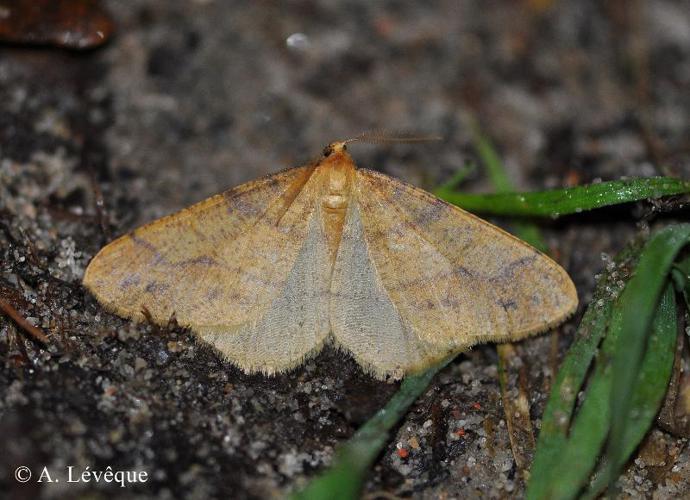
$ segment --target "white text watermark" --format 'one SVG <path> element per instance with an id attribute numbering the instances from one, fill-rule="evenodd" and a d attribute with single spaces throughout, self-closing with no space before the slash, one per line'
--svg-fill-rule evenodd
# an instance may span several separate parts
<path id="1" fill-rule="evenodd" d="M 123 488 L 129 485 L 139 483 L 145 483 L 149 480 L 148 472 L 136 470 L 116 470 L 109 466 L 102 470 L 92 470 L 89 465 L 83 468 L 72 466 L 68 466 L 63 470 L 59 471 L 50 469 L 46 466 L 40 467 L 33 470 L 26 466 L 22 466 L 16 467 L 14 475 L 17 482 L 26 483 L 32 480 L 39 483 L 57 483 L 61 482 L 72 483 L 82 483 L 113 484 L 118 485 Z"/>

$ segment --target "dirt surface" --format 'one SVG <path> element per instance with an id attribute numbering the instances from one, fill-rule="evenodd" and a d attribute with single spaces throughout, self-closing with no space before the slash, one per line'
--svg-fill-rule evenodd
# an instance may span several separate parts
<path id="1" fill-rule="evenodd" d="M 18 44 L 0 48 L 0 297 L 51 338 L 47 349 L 34 342 L 6 315 L 0 316 L 0 491 L 13 498 L 267 498 L 303 482 L 330 463 L 334 448 L 386 402 L 397 386 L 371 380 L 345 355 L 328 349 L 299 369 L 278 377 L 246 376 L 182 330 L 133 324 L 106 313 L 79 284 L 88 260 L 112 237 L 236 184 L 313 159 L 327 143 L 373 128 L 418 130 L 443 135 L 442 143 L 352 147 L 357 163 L 431 189 L 475 157 L 465 119 L 471 112 L 497 145 L 517 186 L 524 189 L 547 188 L 630 176 L 671 175 L 690 178 L 690 1 L 596 1 L 270 2 L 225 3 L 218 0 L 132 1 L 107 3 L 115 22 L 115 37 L 102 49 L 78 53 L 52 48 L 25 48 Z M 513 457 L 499 390 L 496 346 L 482 346 L 462 355 L 438 376 L 396 432 L 370 477 L 364 494 L 425 498 L 513 497 L 524 494 L 524 475 Z M 596 274 L 633 235 L 658 222 L 649 203 L 546 222 L 543 230 L 554 255 L 575 279 L 583 306 L 591 296 Z M 656 429 L 620 483 L 628 495 L 662 498 L 689 495 L 690 459 L 686 438 Z M 572 339 L 580 312 L 557 332 L 516 344 L 535 433 L 556 365 Z M 69 465 L 77 477 L 83 470 L 146 471 L 148 482 L 126 485 L 66 481 Z M 489 190 L 487 178 L 478 170 L 463 187 L 473 191 Z M 17 466 L 29 466 L 35 477 L 22 485 L 14 477 Z M 58 482 L 34 481 L 45 467 Z"/>

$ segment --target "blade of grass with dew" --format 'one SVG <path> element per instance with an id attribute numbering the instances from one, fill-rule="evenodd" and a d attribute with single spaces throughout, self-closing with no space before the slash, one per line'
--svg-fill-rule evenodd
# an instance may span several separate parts
<path id="1" fill-rule="evenodd" d="M 659 408 L 673 363 L 675 328 L 670 326 L 662 331 L 665 341 L 655 345 L 655 352 L 648 352 L 642 356 L 653 319 L 666 311 L 658 307 L 660 295 L 674 258 L 690 237 L 690 225 L 666 227 L 650 239 L 641 252 L 635 273 L 612 308 L 609 331 L 603 343 L 583 402 L 575 418 L 567 440 L 564 434 L 550 445 L 558 445 L 558 450 L 552 449 L 548 462 L 535 460 L 528 492 L 529 499 L 573 499 L 585 485 L 608 435 L 609 441 L 606 457 L 609 464 L 605 470 L 607 481 L 614 481 L 631 453 L 639 443 Z M 615 427 L 621 433 L 618 441 L 611 444 Z M 616 406 L 624 396 L 627 401 L 621 412 Z M 630 418 L 633 410 L 647 419 Z M 563 421 L 563 432 L 567 431 L 567 417 Z M 640 372 L 654 375 L 640 378 Z M 542 464 L 542 470 L 537 470 L 537 463 Z M 655 333 L 660 330 L 655 322 Z M 545 438 L 540 434 L 540 445 Z M 538 445 L 537 456 L 542 451 Z M 639 358 L 634 357 L 639 350 Z"/>
<path id="2" fill-rule="evenodd" d="M 478 194 L 456 192 L 444 186 L 434 191 L 437 196 L 468 211 L 494 215 L 545 217 L 555 218 L 603 207 L 653 198 L 690 193 L 690 182 L 666 177 L 652 177 L 613 181 L 574 187 L 537 192 Z"/>
<path id="3" fill-rule="evenodd" d="M 644 352 L 648 330 L 651 323 L 651 318 L 656 308 L 673 263 L 681 249 L 690 242 L 690 224 L 678 224 L 660 230 L 646 245 L 637 267 L 635 275 L 626 288 L 620 298 L 620 312 L 613 313 L 610 332 L 625 331 L 625 338 L 619 342 L 616 357 L 613 364 L 613 374 L 611 408 L 612 423 L 607 451 L 607 455 L 616 474 L 624 465 L 625 440 L 630 413 L 634 386 Z"/>
<path id="4" fill-rule="evenodd" d="M 356 499 L 363 484 L 365 476 L 376 458 L 389 440 L 389 432 L 406 413 L 408 409 L 427 388 L 435 374 L 448 364 L 454 356 L 452 356 L 422 373 L 405 377 L 400 387 L 383 409 L 379 411 L 361 427 L 349 441 L 341 446 L 336 455 L 334 463 L 330 469 L 310 482 L 303 490 L 292 495 L 292 500 L 343 500 Z"/>
<path id="5" fill-rule="evenodd" d="M 678 331 L 677 310 L 673 286 L 668 284 L 663 294 L 654 318 L 648 343 L 631 399 L 631 411 L 624 439 L 624 448 L 621 453 L 623 463 L 627 462 L 652 425 L 653 421 L 661 406 L 672 372 Z M 618 476 L 619 472 L 610 460 L 603 460 L 599 471 L 594 475 L 595 480 L 583 498 L 594 499 Z M 626 339 L 620 337 L 619 342 Z"/>
<path id="6" fill-rule="evenodd" d="M 597 354 L 598 346 L 605 334 L 613 306 L 612 293 L 619 292 L 620 267 L 634 265 L 642 249 L 638 243 L 627 246 L 614 260 L 614 265 L 604 270 L 595 289 L 591 302 L 584 314 L 576 333 L 574 341 L 561 364 L 544 411 L 534 461 L 532 465 L 526 497 L 531 500 L 552 498 L 554 483 L 561 481 L 561 472 L 559 468 L 563 451 L 568 443 L 568 432 L 578 393 L 583 385 L 591 364 Z M 586 432 L 585 439 L 581 444 L 581 454 L 590 455 L 594 461 L 599 452 L 601 444 L 592 443 Z M 578 475 L 586 477 L 586 473 Z M 596 411 L 592 418 L 597 417 Z"/>
<path id="7" fill-rule="evenodd" d="M 563 500 L 575 498 L 587 483 L 591 473 L 594 469 L 612 425 L 611 408 L 613 379 L 615 373 L 612 367 L 619 355 L 619 344 L 627 340 L 626 335 L 619 331 L 609 331 L 602 344 L 597 360 L 594 373 L 587 388 L 584 400 L 576 416 L 567 441 L 563 444 L 552 468 L 550 477 L 544 480 L 548 485 L 542 498 Z M 663 396 L 663 390 L 650 400 L 644 400 L 645 396 L 667 382 L 673 360 L 674 341 L 672 337 L 670 348 L 661 353 L 661 360 L 667 362 L 668 366 L 661 368 L 654 364 L 660 355 L 658 352 L 646 354 L 647 363 L 653 365 L 651 369 L 660 371 L 650 379 L 635 376 L 632 382 L 636 387 L 635 405 L 638 410 L 646 410 L 645 414 L 652 413 L 645 427 L 642 422 L 627 420 L 629 430 L 625 438 L 636 438 L 634 442 L 628 443 L 628 451 L 632 453 L 648 428 Z M 620 307 L 616 302 L 611 314 L 616 314 Z M 618 472 L 611 469 L 614 479 L 618 476 Z M 656 318 L 662 315 L 663 311 L 655 314 Z"/>
<path id="8" fill-rule="evenodd" d="M 611 408 L 611 392 L 615 373 L 611 365 L 619 354 L 618 345 L 627 339 L 622 332 L 610 332 L 605 338 L 598 356 L 594 373 L 588 386 L 585 397 L 572 426 L 568 440 L 563 445 L 552 467 L 550 476 L 545 479 L 547 486 L 543 491 L 543 496 L 537 498 L 564 499 L 575 498 L 587 483 L 591 473 L 594 469 L 612 425 Z M 634 381 L 636 390 L 633 399 L 636 410 L 649 419 L 630 421 L 626 437 L 634 441 L 628 442 L 626 452 L 632 453 L 648 429 L 662 399 L 673 361 L 675 337 L 671 336 L 669 344 L 667 335 L 663 344 L 655 343 L 654 348 L 662 348 L 662 351 L 648 351 L 645 356 L 645 365 L 642 372 L 648 377 L 650 370 L 654 372 L 651 378 L 637 376 Z M 613 315 L 620 308 L 617 302 L 614 306 Z M 666 311 L 660 311 L 655 317 L 663 316 Z M 617 477 L 619 472 L 611 470 L 610 473 Z M 656 362 L 667 362 L 667 366 L 661 366 Z"/>

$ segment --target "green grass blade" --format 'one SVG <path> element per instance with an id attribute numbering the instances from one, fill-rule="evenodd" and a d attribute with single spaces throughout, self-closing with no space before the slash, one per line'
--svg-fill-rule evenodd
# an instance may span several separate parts
<path id="1" fill-rule="evenodd" d="M 499 155 L 488 138 L 481 131 L 477 122 L 474 118 L 468 116 L 469 129 L 472 136 L 473 142 L 478 155 L 486 168 L 492 184 L 497 192 L 501 193 L 513 191 L 514 188 L 510 180 Z"/>
<path id="2" fill-rule="evenodd" d="M 369 468 L 388 441 L 390 431 L 405 414 L 407 410 L 426 389 L 436 373 L 451 361 L 451 357 L 420 374 L 409 376 L 404 379 L 400 387 L 384 408 L 380 410 L 356 432 L 354 436 L 338 450 L 334 465 L 322 475 L 314 479 L 300 492 L 294 494 L 290 497 L 295 500 L 319 500 L 323 499 L 342 500 L 357 499 Z"/>
<path id="3" fill-rule="evenodd" d="M 607 435 L 610 424 L 610 416 L 609 401 L 611 389 L 610 369 L 607 362 L 597 363 L 597 367 L 587 389 L 586 396 L 577 414 L 567 439 L 560 450 L 548 477 L 546 493 L 542 498 L 562 500 L 575 498 L 578 492 L 582 489 L 595 465 Z M 612 343 L 604 342 L 598 359 L 609 358 L 614 354 Z"/>
<path id="4" fill-rule="evenodd" d="M 452 190 L 457 189 L 460 184 L 476 170 L 477 164 L 469 162 L 455 172 L 451 178 L 438 189 Z"/>
<path id="5" fill-rule="evenodd" d="M 527 193 L 510 193 L 480 194 L 458 193 L 444 186 L 434 191 L 437 196 L 468 211 L 494 215 L 548 217 L 554 218 L 564 215 L 577 213 L 607 206 L 653 198 L 690 193 L 690 183 L 677 179 L 665 177 L 651 177 L 605 182 L 569 188 Z"/>
<path id="6" fill-rule="evenodd" d="M 645 247 L 638 264 L 635 275 L 626 287 L 612 316 L 610 333 L 616 335 L 624 331 L 624 336 L 618 343 L 616 357 L 613 363 L 613 375 L 611 401 L 611 414 L 612 422 L 607 454 L 616 472 L 624 465 L 625 440 L 632 406 L 632 396 L 642 360 L 649 328 L 662 291 L 677 255 L 690 239 L 690 224 L 682 224 L 667 227 L 658 232 Z"/>
<path id="7" fill-rule="evenodd" d="M 671 273 L 673 281 L 677 291 L 683 295 L 687 310 L 690 310 L 690 256 L 687 256 L 676 263 L 675 263 Z"/>
<path id="8" fill-rule="evenodd" d="M 468 117 L 472 137 L 475 148 L 482 163 L 486 168 L 493 187 L 499 193 L 513 192 L 514 187 L 508 176 L 507 172 L 499 155 L 488 138 L 481 131 L 476 121 L 472 117 Z M 546 253 L 548 249 L 539 229 L 536 225 L 526 222 L 513 222 L 513 233 L 539 250 Z M 436 195 L 452 203 L 454 202 L 444 196 L 449 193 L 454 193 L 453 189 L 454 185 L 447 183 L 435 190 Z"/>
<path id="9" fill-rule="evenodd" d="M 592 303 L 610 311 L 611 319 L 608 334 L 602 344 L 586 395 L 567 436 L 569 418 L 578 388 L 564 387 L 562 381 L 567 380 L 571 353 L 588 348 L 586 353 L 590 361 L 596 344 L 592 338 L 578 338 L 563 364 L 545 414 L 527 496 L 531 499 L 573 499 L 584 486 L 596 464 L 603 446 L 608 436 L 607 465 L 602 476 L 609 482 L 616 479 L 622 467 L 644 435 L 657 411 L 672 369 L 675 332 L 675 311 L 669 321 L 671 307 L 675 308 L 672 294 L 659 305 L 660 294 L 669 275 L 672 263 L 679 251 L 690 240 L 690 224 L 664 228 L 652 238 L 641 251 L 635 272 L 617 301 L 604 297 L 602 304 L 596 297 Z M 578 369 L 578 382 L 582 383 L 586 370 L 583 362 Z M 600 335 L 605 329 L 606 321 L 599 325 Z M 653 321 L 651 340 L 648 334 Z M 650 348 L 645 353 L 648 341 Z"/>
<path id="10" fill-rule="evenodd" d="M 568 499 L 575 498 L 580 490 L 585 486 L 598 460 L 599 455 L 612 426 L 615 422 L 611 412 L 612 390 L 615 377 L 615 363 L 620 357 L 620 344 L 627 341 L 627 333 L 619 330 L 609 332 L 603 343 L 597 359 L 596 368 L 586 393 L 586 397 L 577 414 L 568 439 L 560 451 L 546 498 L 557 499 Z M 648 377 L 648 369 L 659 370 L 653 377 L 653 381 L 642 378 L 636 372 L 632 382 L 636 389 L 632 398 L 633 405 L 642 419 L 627 417 L 624 423 L 626 430 L 625 435 L 626 443 L 623 451 L 626 459 L 638 445 L 657 411 L 672 367 L 674 350 L 674 336 L 670 338 L 670 349 L 668 345 L 668 330 L 664 330 L 666 345 L 661 346 L 655 339 L 653 347 L 666 347 L 660 352 L 647 352 L 646 357 L 648 365 L 641 373 Z M 614 479 L 618 476 L 619 468 L 609 467 L 607 471 L 608 477 Z M 668 306 L 666 310 L 662 310 L 657 313 L 655 318 L 663 317 L 668 311 Z M 666 362 L 666 366 L 659 366 L 654 361 Z M 615 304 L 613 314 L 617 314 L 619 303 Z"/>
<path id="11" fill-rule="evenodd" d="M 613 269 L 604 271 L 594 292 L 593 298 L 580 323 L 575 339 L 562 363 L 553 385 L 549 399 L 543 415 L 534 461 L 531 470 L 527 493 L 527 499 L 557 498 L 555 489 L 566 490 L 574 487 L 576 493 L 579 489 L 578 484 L 582 477 L 586 478 L 591 468 L 583 463 L 582 455 L 589 456 L 592 464 L 600 450 L 603 437 L 587 432 L 586 425 L 594 425 L 599 419 L 599 428 L 604 427 L 600 417 L 605 417 L 604 412 L 608 413 L 608 405 L 601 401 L 601 394 L 606 392 L 606 386 L 594 391 L 595 397 L 590 404 L 594 408 L 603 406 L 603 412 L 594 411 L 592 415 L 585 418 L 587 422 L 580 432 L 581 448 L 569 453 L 579 455 L 578 459 L 584 471 L 573 469 L 564 471 L 570 478 L 561 486 L 563 464 L 562 459 L 564 450 L 568 444 L 568 432 L 578 393 L 583 385 L 591 364 L 597 352 L 599 344 L 604 336 L 613 307 L 611 293 L 620 287 L 616 284 L 620 278 L 618 267 L 622 265 L 634 265 L 641 250 L 638 245 L 632 245 L 618 255 L 614 261 L 616 265 Z"/>
<path id="12" fill-rule="evenodd" d="M 670 379 L 673 366 L 678 329 L 676 301 L 673 288 L 669 283 L 666 287 L 656 311 L 647 347 L 638 377 L 635 384 L 631 400 L 631 412 L 626 429 L 620 463 L 615 464 L 609 459 L 604 460 L 600 471 L 595 475 L 596 479 L 584 498 L 595 498 L 609 484 L 617 478 L 621 464 L 627 462 L 651 426 L 660 407 Z M 618 342 L 626 339 L 622 336 Z"/>

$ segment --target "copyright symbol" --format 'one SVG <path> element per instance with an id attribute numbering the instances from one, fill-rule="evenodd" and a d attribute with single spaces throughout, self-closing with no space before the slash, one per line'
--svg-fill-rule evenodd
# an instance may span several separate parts
<path id="1" fill-rule="evenodd" d="M 19 466 L 15 471 L 15 478 L 18 482 L 25 483 L 29 481 L 31 477 L 31 470 L 26 466 Z"/>

